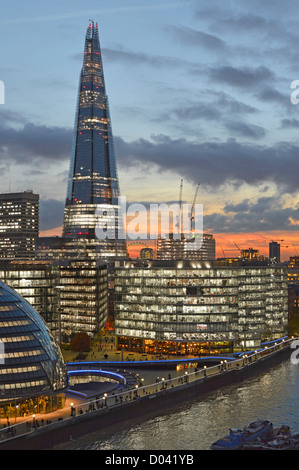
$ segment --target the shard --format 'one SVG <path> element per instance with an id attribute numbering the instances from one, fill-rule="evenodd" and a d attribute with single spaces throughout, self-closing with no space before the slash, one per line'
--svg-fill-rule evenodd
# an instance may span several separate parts
<path id="1" fill-rule="evenodd" d="M 120 195 L 108 101 L 105 85 L 98 25 L 91 21 L 86 33 L 83 65 L 80 77 L 76 115 L 65 211 L 64 219 L 63 236 L 66 241 L 67 256 L 73 258 L 82 256 L 109 261 L 127 258 L 126 245 L 123 233 L 122 219 L 119 208 L 119 199 Z"/>

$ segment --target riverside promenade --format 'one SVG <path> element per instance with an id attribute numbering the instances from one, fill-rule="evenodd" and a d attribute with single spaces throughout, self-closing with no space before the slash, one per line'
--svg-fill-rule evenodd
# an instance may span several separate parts
<path id="1" fill-rule="evenodd" d="M 259 350 L 243 354 L 236 358 L 222 360 L 216 365 L 195 367 L 194 370 L 186 369 L 180 370 L 180 374 L 171 378 L 162 378 L 154 383 L 144 385 L 138 384 L 129 389 L 116 390 L 87 400 L 86 397 L 68 397 L 66 407 L 62 410 L 43 416 L 34 417 L 4 428 L 0 429 L 0 449 L 6 450 L 13 449 L 49 449 L 59 444 L 72 440 L 99 429 L 128 420 L 133 417 L 140 417 L 160 412 L 178 403 L 198 397 L 224 386 L 239 382 L 266 370 L 290 356 L 291 344 L 295 338 L 278 341 Z M 86 371 L 89 363 L 80 363 Z M 123 369 L 122 362 L 119 362 L 119 370 Z M 94 369 L 95 365 L 93 362 L 90 366 Z M 190 362 L 197 362 L 194 358 Z M 147 361 L 149 366 L 151 361 Z"/>

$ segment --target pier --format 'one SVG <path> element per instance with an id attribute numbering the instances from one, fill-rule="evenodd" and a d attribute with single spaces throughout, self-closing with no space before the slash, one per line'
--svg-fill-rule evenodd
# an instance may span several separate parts
<path id="1" fill-rule="evenodd" d="M 164 410 L 179 403 L 199 397 L 225 386 L 243 381 L 270 368 L 290 356 L 291 344 L 295 338 L 278 341 L 259 350 L 243 354 L 238 357 L 224 359 L 218 357 L 218 364 L 205 366 L 199 364 L 194 360 L 197 366 L 193 369 L 182 369 L 182 374 L 172 378 L 164 378 L 148 385 L 131 384 L 131 388 L 116 389 L 91 399 L 82 396 L 77 401 L 74 397 L 74 401 L 62 410 L 38 418 L 38 427 L 37 423 L 37 416 L 0 430 L 0 449 L 48 449 L 68 441 L 103 428 L 128 420 L 134 417 L 145 417 Z M 84 370 L 95 371 L 95 363 L 79 363 Z M 119 374 L 121 377 L 121 369 L 129 366 L 118 361 Z M 74 363 L 68 366 L 69 370 L 73 370 L 79 365 Z M 98 366 L 98 372 L 104 366 L 101 362 Z M 176 361 L 178 365 L 182 361 Z"/>

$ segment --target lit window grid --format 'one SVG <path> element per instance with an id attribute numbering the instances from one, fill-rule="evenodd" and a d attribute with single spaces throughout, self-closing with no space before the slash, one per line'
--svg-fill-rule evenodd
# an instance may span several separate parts
<path id="1" fill-rule="evenodd" d="M 116 299 L 115 308 L 115 319 L 116 335 L 121 336 L 138 337 L 147 339 L 166 340 L 183 338 L 192 341 L 196 340 L 235 339 L 245 335 L 249 338 L 260 338 L 263 331 L 268 327 L 278 337 L 284 334 L 287 321 L 287 285 L 285 273 L 281 271 L 279 275 L 275 274 L 269 269 L 256 269 L 220 270 L 206 270 L 186 271 L 128 268 L 130 269 L 118 269 L 115 284 L 115 292 L 122 294 L 122 302 Z M 209 295 L 204 294 L 196 305 L 186 305 L 186 284 L 191 285 L 198 285 L 209 290 Z M 221 285 L 225 281 L 226 286 Z M 174 288 L 169 286 L 175 284 Z M 194 277 L 199 279 L 200 283 Z"/>

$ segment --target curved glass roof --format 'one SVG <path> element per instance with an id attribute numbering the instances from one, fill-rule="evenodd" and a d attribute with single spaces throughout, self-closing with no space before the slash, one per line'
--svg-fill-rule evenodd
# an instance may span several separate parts
<path id="1" fill-rule="evenodd" d="M 65 364 L 60 350 L 55 340 L 51 334 L 42 318 L 27 301 L 22 298 L 18 293 L 0 281 L 0 404 L 15 399 L 29 398 L 44 394 L 50 394 L 64 389 L 67 385 L 67 376 Z"/>

